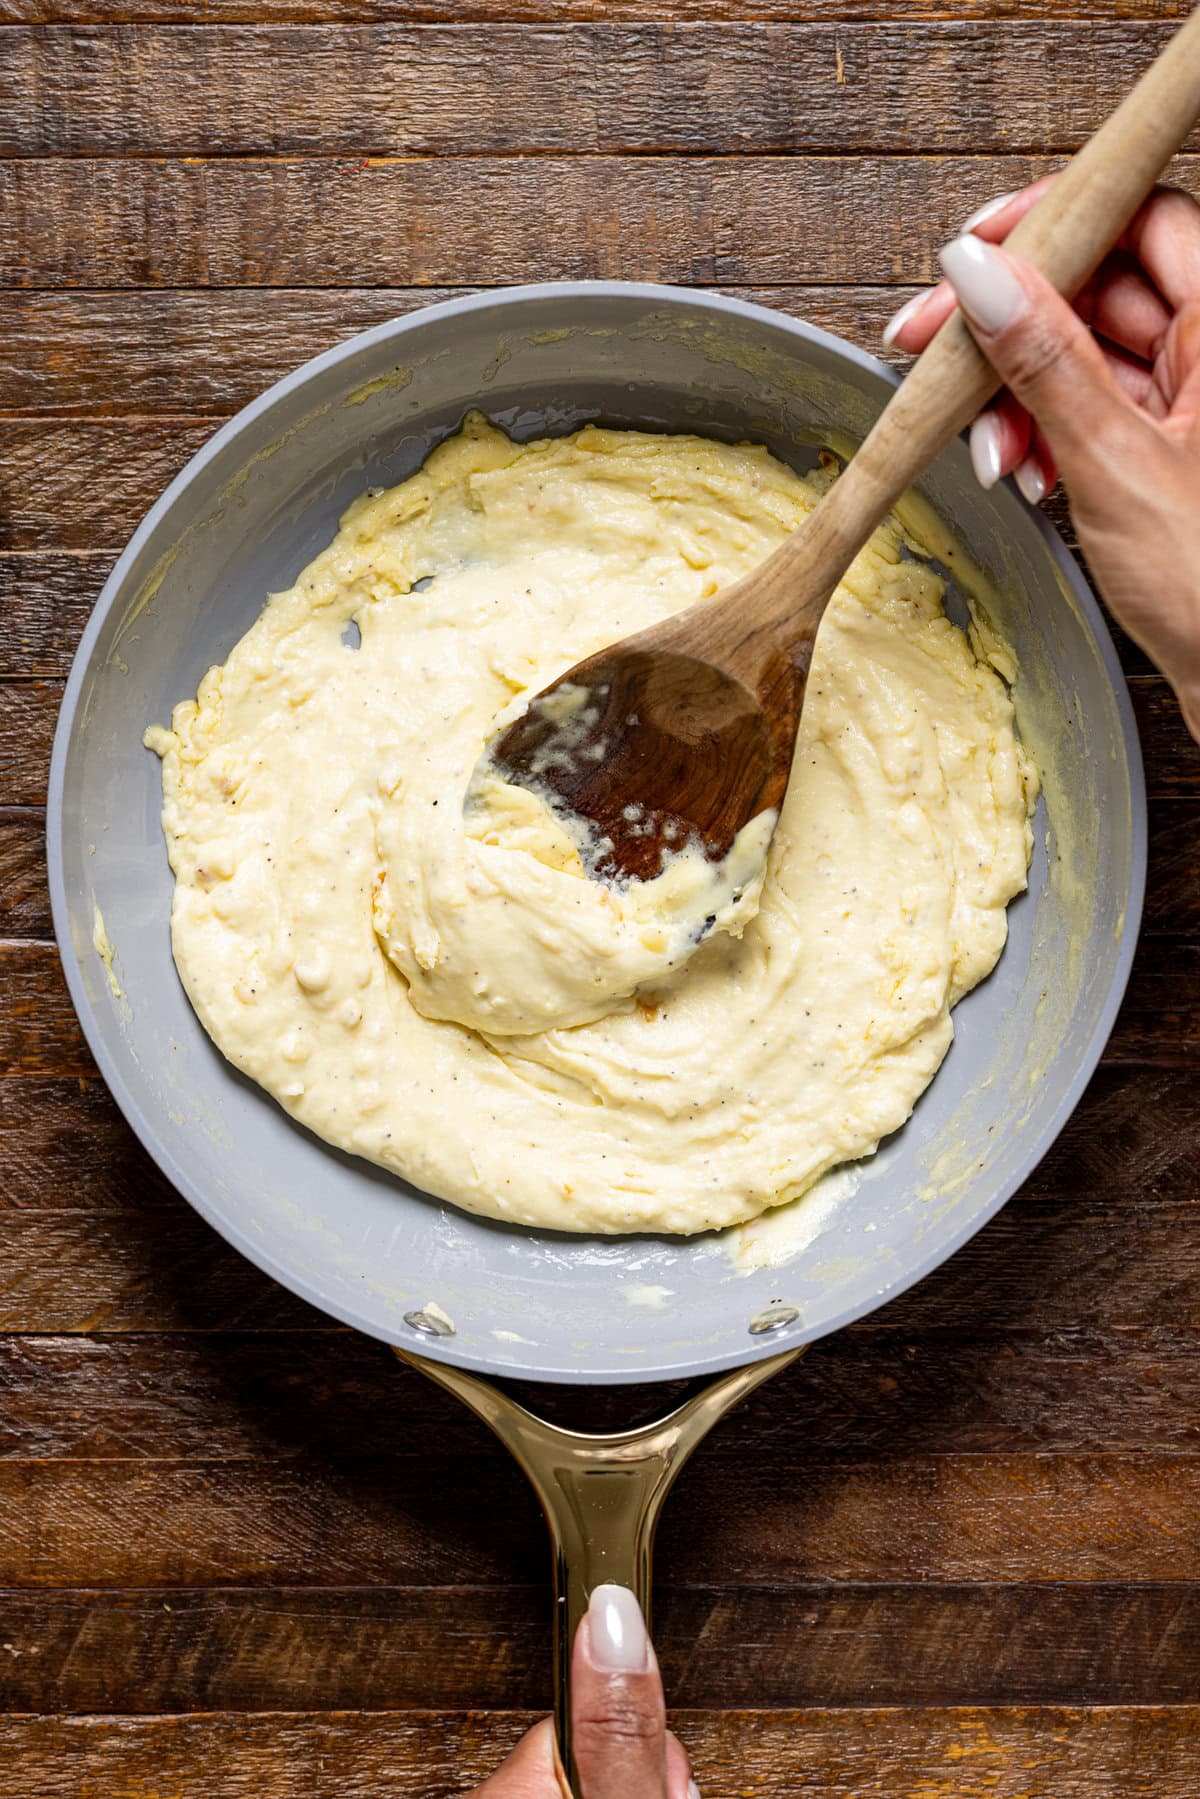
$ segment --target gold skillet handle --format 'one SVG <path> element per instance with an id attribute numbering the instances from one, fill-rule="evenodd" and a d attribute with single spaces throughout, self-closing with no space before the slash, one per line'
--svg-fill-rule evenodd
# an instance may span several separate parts
<path id="1" fill-rule="evenodd" d="M 625 1585 L 636 1594 L 649 1625 L 653 1542 L 663 1503 L 680 1468 L 716 1422 L 741 1399 L 804 1352 L 803 1348 L 787 1351 L 717 1376 L 660 1419 L 625 1432 L 590 1433 L 567 1430 L 538 1416 L 481 1376 L 396 1348 L 397 1356 L 461 1399 L 491 1427 L 525 1471 L 537 1495 L 549 1526 L 554 1566 L 554 1709 L 560 1755 L 573 1795 L 580 1792 L 572 1755 L 570 1715 L 570 1665 L 575 1634 L 594 1587 L 607 1582 Z"/>

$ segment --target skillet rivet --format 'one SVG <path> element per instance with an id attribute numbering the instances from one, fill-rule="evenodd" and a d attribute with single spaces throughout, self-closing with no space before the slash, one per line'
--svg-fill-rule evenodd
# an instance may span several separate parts
<path id="1" fill-rule="evenodd" d="M 780 1302 L 774 1302 L 749 1321 L 749 1334 L 760 1335 L 780 1329 L 799 1321 L 800 1313 L 796 1307 Z"/>
<path id="2" fill-rule="evenodd" d="M 416 1310 L 404 1314 L 404 1322 L 416 1331 L 426 1335 L 440 1337 L 449 1337 L 455 1335 L 455 1326 L 447 1317 L 441 1317 L 424 1310 Z"/>

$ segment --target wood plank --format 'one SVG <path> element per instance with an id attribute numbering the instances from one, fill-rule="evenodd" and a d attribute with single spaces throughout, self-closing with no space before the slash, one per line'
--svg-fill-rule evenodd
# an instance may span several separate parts
<path id="1" fill-rule="evenodd" d="M 935 252 L 972 208 L 1057 166 L 1046 156 L 569 157 L 536 155 L 524 157 L 408 158 L 348 162 L 295 158 L 9 160 L 0 165 L 0 205 L 10 222 L 0 249 L 0 287 L 436 286 L 595 276 L 734 284 L 919 283 L 932 278 Z M 1200 159 L 1178 157 L 1172 177 L 1193 189 L 1200 185 Z M 803 229 L 780 229 L 781 220 L 803 221 Z"/>
<path id="2" fill-rule="evenodd" d="M 1161 1066 L 1194 1066 L 1200 1049 L 1200 946 L 1162 943 L 1135 960 L 1133 972 L 1104 1060 L 1111 1063 L 1131 1062 L 1156 1063 Z"/>
<path id="3" fill-rule="evenodd" d="M 1170 36 L 1171 25 L 1157 21 L 930 21 L 917 28 L 907 19 L 867 24 L 826 22 L 721 25 L 648 22 L 465 26 L 411 24 L 240 26 L 193 24 L 50 28 L 0 37 L 0 83 L 14 99 L 0 126 L 0 156 L 203 155 L 292 153 L 331 156 L 682 152 L 1054 152 L 1078 148 Z"/>
<path id="4" fill-rule="evenodd" d="M 902 1333 L 930 1329 L 1005 1330 L 1147 1325 L 1157 1321 L 1186 1327 L 1195 1322 L 1200 1295 L 1200 1257 L 1190 1253 L 1190 1208 L 1139 1201 L 1119 1178 L 1096 1191 L 1092 1202 L 1024 1198 L 1007 1206 L 977 1236 L 927 1278 L 871 1317 L 872 1326 Z"/>
<path id="5" fill-rule="evenodd" d="M 1200 818 L 1194 824 L 1186 817 L 1191 805 L 1185 800 L 1152 800 L 1149 819 L 1150 851 L 1142 934 L 1147 937 L 1168 936 L 1182 937 L 1200 931 L 1200 860 L 1197 856 L 1197 845 L 1200 840 Z"/>
<path id="6" fill-rule="evenodd" d="M 74 1013 L 55 947 L 50 946 L 0 945 L 0 1076 L 22 1074 L 85 1077 L 95 1074 L 95 1066 Z"/>
<path id="7" fill-rule="evenodd" d="M 1020 1198 L 1075 1207 L 1085 1205 L 1095 1193 L 1139 1195 L 1148 1204 L 1166 1201 L 1182 1205 L 1200 1199 L 1200 1189 L 1195 1178 L 1197 1155 L 1189 1141 L 1195 1115 L 1195 1073 L 1142 1067 L 1132 1064 L 1099 1068 L 1070 1121 L 1021 1190 Z"/>
<path id="8" fill-rule="evenodd" d="M 280 289 L 13 290 L 0 293 L 0 410 L 15 415 L 155 416 L 172 415 L 226 417 L 298 365 L 358 332 L 475 288 Z M 894 310 L 919 290 L 913 285 L 814 285 L 803 287 L 739 287 L 726 284 L 714 290 L 774 308 L 860 342 L 887 359 L 907 360 L 883 349 L 879 334 Z"/>
<path id="9" fill-rule="evenodd" d="M 229 416 L 293 368 L 353 334 L 434 303 L 475 291 L 468 288 L 392 288 L 362 289 L 73 291 L 17 290 L 0 293 L 0 405 L 10 414 L 171 415 Z M 881 327 L 895 289 L 866 289 Z M 817 290 L 834 307 L 844 289 Z"/>
<path id="10" fill-rule="evenodd" d="M 0 1587 L 343 1586 L 537 1583 L 544 1578 L 546 1551 L 534 1499 L 515 1463 L 491 1449 L 480 1458 L 442 1454 L 434 1444 L 424 1459 L 377 1461 L 312 1456 L 299 1463 L 0 1462 Z M 1200 1458 L 1153 1454 L 875 1458 L 863 1463 L 806 1461 L 802 1469 L 702 1455 L 685 1469 L 660 1533 L 658 1562 L 666 1584 L 707 1580 L 715 1566 L 730 1585 L 816 1581 L 960 1583 L 1192 1581 L 1200 1551 Z"/>
<path id="11" fill-rule="evenodd" d="M 1030 1707 L 673 1712 L 670 1721 L 686 1743 L 702 1792 L 821 1799 L 1025 1799 L 1050 1793 L 1057 1799 L 1194 1799 L 1200 1772 L 1200 1706 L 1072 1708 Z M 0 1758 L 20 1785 L 21 1799 L 115 1799 L 115 1795 L 162 1795 L 166 1799 L 262 1799 L 366 1799 L 385 1791 L 391 1799 L 447 1799 L 488 1776 L 535 1717 L 534 1712 L 401 1713 L 235 1714 L 155 1718 L 14 1718 L 0 1723 Z"/>
<path id="12" fill-rule="evenodd" d="M 313 1589 L 0 1592 L 0 1625 L 10 1649 L 0 1657 L 0 1712 L 126 1713 L 387 1710 L 411 1708 L 533 1709 L 548 1705 L 549 1589 L 509 1586 L 485 1588 Z M 1191 1701 L 1200 1680 L 1200 1588 L 1184 1585 L 863 1586 L 675 1587 L 658 1582 L 654 1603 L 654 1634 L 668 1695 L 674 1707 L 699 1708 L 1036 1703 L 1167 1704 Z"/>
<path id="13" fill-rule="evenodd" d="M 219 419 L 125 419 L 108 421 L 63 421 L 0 419 L 0 467 L 5 472 L 6 506 L 3 530 L 5 550 L 110 550 L 124 543 L 148 507 L 218 427 Z"/>
<path id="14" fill-rule="evenodd" d="M 0 24 L 55 23 L 108 26 L 129 23 L 332 23 L 531 24 L 608 22 L 644 23 L 645 0 L 191 0 L 52 0 L 0 0 Z M 687 24 L 699 21 L 742 24 L 752 21 L 793 23 L 876 22 L 895 16 L 878 0 L 656 0 L 655 17 L 661 21 Z M 1058 0 L 907 0 L 904 17 L 923 26 L 955 19 L 972 21 L 1061 19 L 1065 9 Z M 1088 0 L 1087 18 L 1142 21 L 1185 18 L 1191 0 Z M 1085 10 L 1076 0 L 1075 15 Z"/>
<path id="15" fill-rule="evenodd" d="M 55 42 L 0 32 L 0 66 L 21 71 L 8 139 L 82 156 L 92 171 L 50 178 L 61 198 L 0 270 L 0 403 L 17 445 L 5 481 L 17 531 L 0 573 L 0 676 L 60 677 L 86 611 L 86 587 L 190 446 L 305 348 L 306 303 L 319 349 L 349 328 L 334 283 L 351 269 L 365 324 L 386 280 L 415 302 L 445 281 L 505 281 L 554 265 L 766 283 L 799 306 L 787 252 L 819 269 L 833 328 L 861 335 L 911 291 L 939 238 L 937 155 L 906 185 L 879 151 L 1049 148 L 1119 79 L 1112 43 L 1148 49 L 1191 0 L 1100 0 L 1083 21 L 1049 0 L 915 0 L 899 22 L 874 0 L 662 0 L 649 24 L 638 0 L 0 0 L 0 17 L 59 16 Z M 1075 1122 L 1005 1216 L 921 1289 L 814 1354 L 722 1431 L 687 1473 L 663 1531 L 657 1636 L 702 1790 L 820 1799 L 1193 1798 L 1200 1789 L 1198 1514 L 1195 1040 L 1200 1018 L 1192 807 L 1195 761 L 1161 683 L 1137 694 L 1156 796 L 1151 931 L 1112 1054 Z M 37 1071 L 0 1086 L 0 1302 L 28 1335 L 0 1339 L 0 1581 L 0 1705 L 97 1714 L 0 1719 L 0 1787 L 24 1799 L 356 1799 L 461 1793 L 547 1701 L 545 1548 L 528 1492 L 489 1437 L 443 1396 L 264 1281 L 189 1213 L 132 1142 L 73 1034 L 52 960 L 7 987 L 0 958 L 0 1048 Z M 0 936 L 45 936 L 37 808 L 55 688 L 0 703 Z M 478 197 L 419 162 L 353 168 L 370 148 L 486 153 Z M 181 179 L 161 164 L 113 185 L 95 159 L 131 147 L 222 152 Z M 748 119 L 758 147 L 797 152 L 790 172 L 707 156 Z M 804 150 L 862 146 L 875 181 L 815 175 Z M 334 180 L 332 208 L 305 164 L 248 165 L 246 150 L 294 155 L 313 145 Z M 40 283 L 91 269 L 109 289 L 52 299 Z M 67 421 L 82 416 L 103 478 L 87 487 Z M 86 511 L 134 458 L 145 432 L 145 461 L 107 513 Z M 176 292 L 175 282 L 238 279 L 289 287 Z M 589 96 L 571 117 L 551 84 L 564 69 Z M 980 157 L 997 192 L 1023 157 Z M 694 152 L 663 170 L 639 153 L 658 144 Z M 58 524 L 32 490 L 58 480 Z M 845 284 L 855 257 L 860 242 L 869 290 Z M 955 155 L 951 175 L 983 177 L 974 157 Z M 287 313 L 273 343 L 266 320 L 276 299 Z M 176 21 L 130 34 L 122 17 Z M 14 180 L 37 211 L 38 174 Z M 127 278 L 158 285 L 116 299 Z"/>
<path id="16" fill-rule="evenodd" d="M 111 551 L 36 554 L 0 553 L 0 680 L 67 675 L 79 637 L 115 559 Z"/>
<path id="17" fill-rule="evenodd" d="M 0 807 L 0 939 L 48 939 L 52 934 L 48 891 L 46 887 L 45 817 L 43 808 Z"/>
<path id="18" fill-rule="evenodd" d="M 65 1332 L 242 1329 L 292 1332 L 330 1329 L 333 1322 L 288 1293 L 239 1255 L 176 1195 L 170 1209 L 146 1208 L 133 1229 L 128 1216 L 103 1212 L 86 1215 L 22 1212 L 0 1214 L 0 1331 Z M 146 1159 L 139 1154 L 119 1163 L 112 1178 L 137 1185 Z"/>
<path id="19" fill-rule="evenodd" d="M 65 682 L 58 680 L 50 683 L 36 682 L 0 683 L 0 805 L 7 807 L 43 806 L 45 801 L 54 728 Z"/>
<path id="20" fill-rule="evenodd" d="M 181 1204 L 177 1194 L 140 1147 L 97 1074 L 85 1079 L 56 1078 L 0 1082 L 0 1134 L 5 1152 L 0 1164 L 0 1209 L 139 1212 L 165 1207 L 172 1211 Z"/>
<path id="21" fill-rule="evenodd" d="M 898 1331 L 872 1322 L 825 1340 L 736 1412 L 715 1436 L 705 1453 L 736 1462 L 752 1459 L 800 1462 L 920 1455 L 1095 1454 L 1124 1451 L 1200 1454 L 1200 1338 L 1187 1326 L 1023 1331 Z M 423 1459 L 435 1443 L 439 1453 L 487 1454 L 492 1445 L 470 1413 L 380 1345 L 356 1332 L 276 1335 L 235 1330 L 215 1335 L 178 1332 L 156 1334 L 0 1337 L 0 1460 L 295 1462 L 309 1457 L 353 1460 L 369 1442 L 373 1459 Z M 666 1405 L 660 1389 L 613 1389 L 586 1403 L 574 1390 L 559 1398 L 554 1414 L 597 1429 L 616 1429 Z"/>

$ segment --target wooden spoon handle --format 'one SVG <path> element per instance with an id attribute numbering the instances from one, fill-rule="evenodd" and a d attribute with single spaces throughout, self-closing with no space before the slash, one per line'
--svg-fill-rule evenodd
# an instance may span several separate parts
<path id="1" fill-rule="evenodd" d="M 1005 241 L 1070 298 L 1076 293 L 1123 232 L 1169 160 L 1187 138 L 1200 115 L 1200 11 L 1194 11 L 1122 103 L 1065 168 Z M 803 552 L 806 562 L 828 555 L 831 584 L 836 581 L 878 523 L 939 452 L 969 422 L 1000 385 L 999 380 L 956 309 L 910 371 L 840 479 L 812 518 L 829 511 Z"/>

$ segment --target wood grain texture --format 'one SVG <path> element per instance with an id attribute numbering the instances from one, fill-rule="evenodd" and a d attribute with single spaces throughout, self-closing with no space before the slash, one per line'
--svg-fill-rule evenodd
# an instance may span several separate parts
<path id="1" fill-rule="evenodd" d="M 220 24 L 276 21 L 284 23 L 418 23 L 502 26 L 512 22 L 532 24 L 644 23 L 645 0 L 191 0 L 54 0 L 0 0 L 0 23 L 39 24 L 62 22 L 74 25 L 171 22 Z M 655 20 L 684 24 L 706 22 L 743 24 L 749 21 L 822 24 L 855 21 L 877 23 L 893 17 L 879 0 L 655 0 Z M 1061 20 L 1065 9 L 1057 0 L 907 0 L 904 17 L 922 28 L 949 20 Z M 1091 0 L 1086 13 L 1090 20 L 1130 20 L 1140 23 L 1183 18 L 1190 10 L 1190 0 Z"/>
<path id="2" fill-rule="evenodd" d="M 0 684 L 0 807 L 42 806 L 45 798 L 55 717 L 61 701 L 63 682 Z"/>
<path id="3" fill-rule="evenodd" d="M 67 675 L 79 638 L 115 558 L 109 551 L 22 555 L 0 551 L 0 679 Z"/>
<path id="4" fill-rule="evenodd" d="M 218 424 L 285 371 L 351 333 L 471 286 L 585 274 L 714 283 L 872 346 L 892 310 L 934 275 L 936 249 L 975 205 L 1045 169 L 1091 126 L 1192 1 L 912 0 L 899 13 L 867 0 L 378 0 L 0 0 L 0 728 L 0 1055 L 15 1072 L 0 1085 L 0 1789 L 16 1799 L 447 1799 L 487 1773 L 549 1698 L 545 1538 L 529 1491 L 486 1431 L 443 1393 L 259 1275 L 185 1205 L 140 1149 L 90 1065 L 48 939 L 42 812 L 50 738 L 70 655 L 115 553 L 168 480 Z M 921 1286 L 811 1353 L 726 1422 L 685 1473 L 662 1532 L 655 1633 L 681 1730 L 708 1799 L 1193 1799 L 1200 1790 L 1200 1259 L 1196 1058 L 1200 1053 L 1200 764 L 1166 688 L 1118 633 L 1148 756 L 1154 844 L 1145 939 L 1109 1059 L 1046 1160 L 996 1221 Z M 540 1397 L 599 1426 L 647 1409 L 646 1393 L 569 1394 Z M 1200 188 L 1200 156 L 1177 171 Z"/>
<path id="5" fill-rule="evenodd" d="M 51 934 L 49 899 L 46 883 L 45 816 L 42 807 L 0 807 L 0 939 L 27 938 L 46 940 Z"/>
<path id="6" fill-rule="evenodd" d="M 121 547 L 156 497 L 217 428 L 218 420 L 131 418 L 108 421 L 65 421 L 0 419 L 0 466 L 5 472 L 0 497 L 0 539 L 7 550 L 91 550 Z"/>
<path id="7" fill-rule="evenodd" d="M 283 374 L 355 333 L 474 288 L 384 288 L 369 289 L 146 289 L 134 291 L 11 290 L 0 293 L 0 411 L 13 415 L 98 416 L 227 415 L 244 405 Z M 818 284 L 800 288 L 720 286 L 715 290 L 783 311 L 887 353 L 879 336 L 892 311 L 918 290 L 912 286 Z"/>
<path id="8" fill-rule="evenodd" d="M 917 30 L 907 19 L 869 24 L 825 22 L 721 25 L 647 22 L 469 26 L 421 24 L 55 28 L 0 37 L 0 82 L 15 99 L 0 126 L 0 156 L 222 155 L 235 143 L 240 154 L 399 155 L 675 152 L 1046 152 L 1075 149 L 1125 94 L 1133 72 L 1146 66 L 1171 34 L 1167 22 L 936 22 Z M 1029 60 L 1040 65 L 1044 81 L 1032 86 L 1025 73 Z"/>
<path id="9" fill-rule="evenodd" d="M 0 246 L 0 287 L 438 286 L 591 277 L 746 284 L 919 283 L 931 279 L 936 251 L 977 205 L 1047 173 L 1057 159 L 1044 156 L 867 156 L 664 157 L 538 156 L 351 160 L 240 157 L 205 159 L 17 159 L 0 162 L 0 208 L 11 224 Z M 1198 158 L 1184 154 L 1172 166 L 1173 178 L 1194 190 L 1200 183 Z"/>
<path id="10" fill-rule="evenodd" d="M 1107 1454 L 1125 1450 L 1200 1456 L 1200 1378 L 1194 1332 L 1187 1325 L 957 1332 L 943 1328 L 888 1329 L 886 1318 L 825 1340 L 734 1414 L 707 1446 L 704 1455 L 740 1466 L 747 1460 L 848 1462 L 918 1455 Z M 376 1342 L 336 1328 L 303 1336 L 228 1329 L 221 1336 L 175 1333 L 0 1337 L 0 1461 L 212 1462 L 357 1460 L 368 1443 L 373 1460 L 422 1461 L 428 1453 L 501 1454 L 471 1415 Z M 643 1410 L 644 1393 L 617 1389 L 587 1403 L 588 1426 L 619 1429 Z M 580 1395 L 560 1396 L 559 1416 L 583 1418 Z"/>
<path id="11" fill-rule="evenodd" d="M 83 1079 L 56 1078 L 0 1082 L 0 1133 L 6 1150 L 0 1162 L 0 1210 L 141 1211 L 160 1207 L 175 1208 L 179 1203 L 173 1189 L 140 1148 L 98 1075 Z"/>
<path id="12" fill-rule="evenodd" d="M 142 1215 L 134 1231 L 128 1215 L 94 1214 L 89 1218 L 52 1212 L 42 1221 L 31 1211 L 6 1216 L 0 1227 L 0 1331 L 46 1330 L 74 1332 L 168 1330 L 224 1331 L 231 1328 L 290 1332 L 330 1329 L 330 1321 L 269 1279 L 241 1257 L 177 1197 L 168 1211 L 140 1205 L 134 1196 L 128 1208 Z M 127 1154 L 112 1171 L 112 1177 L 138 1194 L 144 1159 Z M 160 1176 L 149 1177 L 158 1193 Z"/>
<path id="13" fill-rule="evenodd" d="M 0 1462 L 0 1587 L 326 1586 L 535 1584 L 545 1577 L 546 1550 L 535 1501 L 516 1465 L 489 1447 L 481 1455 L 443 1454 L 433 1444 L 423 1461 L 310 1455 L 301 1462 Z M 656 1561 L 665 1584 L 703 1582 L 716 1566 L 730 1585 L 834 1581 L 906 1583 L 1190 1582 L 1200 1547 L 1200 1457 L 1169 1454 L 916 1456 L 807 1462 L 803 1468 L 705 1457 L 702 1451 L 685 1469 L 662 1526 Z"/>
<path id="14" fill-rule="evenodd" d="M 546 1646 L 550 1628 L 548 1592 L 542 1587 L 311 1589 L 1 1591 L 0 1712 L 120 1713 L 387 1710 L 406 1708 L 542 1709 L 548 1706 Z M 677 1707 L 911 1706 L 1018 1703 L 1123 1705 L 1189 1702 L 1200 1679 L 1200 1591 L 1178 1584 L 981 1586 L 811 1585 L 751 1587 L 671 1586 L 658 1583 L 653 1630 L 667 1688 Z"/>
<path id="15" fill-rule="evenodd" d="M 687 1745 L 702 1792 L 762 1799 L 1028 1799 L 1194 1799 L 1200 1772 L 1200 1707 L 1185 1706 L 866 1709 L 784 1711 L 673 1712 L 669 1720 Z M 400 1713 L 365 1714 L 225 1714 L 145 1720 L 114 1718 L 16 1718 L 0 1723 L 0 1756 L 24 1799 L 212 1799 L 263 1799 L 447 1799 L 489 1774 L 536 1716 L 531 1713 Z"/>

